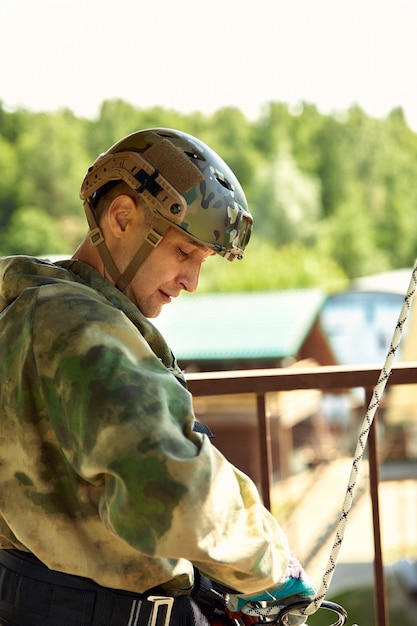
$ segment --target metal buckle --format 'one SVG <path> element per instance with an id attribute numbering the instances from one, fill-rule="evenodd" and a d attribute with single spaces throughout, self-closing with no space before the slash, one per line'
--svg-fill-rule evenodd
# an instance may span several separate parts
<path id="1" fill-rule="evenodd" d="M 150 624 L 149 626 L 169 626 L 172 609 L 174 601 L 174 597 L 158 596 L 148 596 L 147 600 L 154 603 Z M 160 608 L 161 607 L 166 607 L 164 620 L 160 623 L 157 624 L 157 620 Z"/>

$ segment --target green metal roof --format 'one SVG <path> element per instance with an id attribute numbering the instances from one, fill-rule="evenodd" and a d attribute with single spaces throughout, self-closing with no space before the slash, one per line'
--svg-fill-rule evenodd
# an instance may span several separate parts
<path id="1" fill-rule="evenodd" d="M 282 358 L 293 356 L 297 354 L 318 315 L 325 297 L 322 291 L 317 289 L 237 293 L 199 294 L 183 294 L 180 298 L 165 306 L 159 317 L 152 321 L 162 333 L 176 356 L 180 360 L 218 360 L 237 359 Z"/>

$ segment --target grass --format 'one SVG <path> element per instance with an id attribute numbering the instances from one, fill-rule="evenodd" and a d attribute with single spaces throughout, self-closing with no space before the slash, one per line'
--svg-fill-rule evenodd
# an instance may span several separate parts
<path id="1" fill-rule="evenodd" d="M 328 598 L 327 599 L 340 605 L 347 611 L 348 617 L 346 622 L 346 626 L 351 626 L 355 623 L 358 626 L 376 626 L 375 610 L 374 605 L 374 592 L 372 586 L 365 586 L 358 589 L 351 589 Z M 410 619 L 410 612 L 404 604 L 405 595 L 398 587 L 398 583 L 394 576 L 387 577 L 388 613 L 388 624 L 391 626 L 414 626 Z M 337 614 L 324 609 L 319 609 L 316 613 L 308 618 L 308 626 L 329 626 L 337 621 Z"/>

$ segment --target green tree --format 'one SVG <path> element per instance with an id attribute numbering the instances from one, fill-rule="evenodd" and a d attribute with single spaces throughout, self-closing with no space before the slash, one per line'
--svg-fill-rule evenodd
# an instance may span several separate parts
<path id="1" fill-rule="evenodd" d="M 219 110 L 211 117 L 209 125 L 206 131 L 202 131 L 200 138 L 215 150 L 226 162 L 236 175 L 243 186 L 246 187 L 250 185 L 256 169 L 257 155 L 252 145 L 252 129 L 250 124 L 241 111 L 233 107 L 227 107 Z"/>
<path id="2" fill-rule="evenodd" d="M 119 139 L 125 135 L 129 134 L 140 128 L 139 123 L 140 112 L 131 105 L 120 99 L 106 100 L 102 102 L 97 119 L 89 122 L 87 128 L 86 145 L 90 160 L 95 159 L 99 154 L 103 152 Z"/>
<path id="3" fill-rule="evenodd" d="M 312 176 L 302 172 L 298 167 L 287 144 L 282 143 L 276 157 L 258 166 L 255 179 L 249 193 L 250 203 L 253 207 L 254 217 L 254 229 L 266 239 L 276 245 L 280 245 L 297 241 L 310 244 L 314 243 L 321 213 L 320 194 L 320 181 Z"/>
<path id="4" fill-rule="evenodd" d="M 298 242 L 284 246 L 278 248 L 258 235 L 253 237 L 247 248 L 244 257 L 241 261 L 236 260 L 231 263 L 216 255 L 205 263 L 202 269 L 199 287 L 200 292 L 256 291 L 298 288 L 305 288 L 315 286 L 320 287 L 329 292 L 345 288 L 348 280 L 344 271 L 334 260 L 331 256 L 327 256 L 313 248 L 304 246 Z"/>
<path id="5" fill-rule="evenodd" d="M 334 118 L 330 116 L 325 118 L 321 127 L 316 134 L 314 141 L 314 148 L 318 153 L 316 174 L 320 177 L 321 185 L 321 199 L 324 217 L 330 216 L 336 211 L 339 204 L 345 202 L 348 196 L 348 192 L 347 188 L 351 180 L 349 173 L 351 154 L 346 151 L 346 129 L 345 125 Z"/>
<path id="6" fill-rule="evenodd" d="M 289 113 L 287 129 L 292 145 L 292 152 L 299 168 L 304 172 L 317 176 L 320 161 L 321 153 L 317 139 L 323 127 L 328 119 L 320 113 L 315 105 L 305 102 L 301 102 L 298 106 L 289 108 Z"/>
<path id="7" fill-rule="evenodd" d="M 154 127 L 175 128 L 186 130 L 187 123 L 185 116 L 177 112 L 158 107 L 144 110 L 135 107 L 120 99 L 111 99 L 103 102 L 97 119 L 89 123 L 86 145 L 91 159 L 109 148 L 122 137 L 141 129 Z"/>
<path id="8" fill-rule="evenodd" d="M 387 252 L 377 248 L 375 241 L 375 232 L 373 228 L 372 218 L 363 200 L 361 189 L 358 184 L 355 192 L 344 202 L 339 204 L 335 212 L 326 221 L 322 223 L 320 237 L 318 238 L 317 251 L 325 257 L 332 258 L 350 278 L 379 272 L 390 269 L 390 260 Z"/>
<path id="9" fill-rule="evenodd" d="M 413 264 L 417 255 L 417 235 L 412 225 L 417 221 L 417 188 L 415 182 L 417 174 L 417 135 L 411 132 L 407 125 L 401 108 L 392 111 L 385 123 L 384 127 L 386 140 L 386 149 L 384 155 L 384 168 L 380 177 L 385 193 L 385 205 L 376 230 L 376 242 L 379 247 L 390 252 L 393 266 L 398 268 Z"/>
<path id="10" fill-rule="evenodd" d="M 0 99 L 0 136 L 12 144 L 15 142 L 28 124 L 32 114 L 27 111 L 27 110 L 20 108 L 15 111 L 11 112 L 5 110 L 2 102 Z"/>
<path id="11" fill-rule="evenodd" d="M 59 252 L 71 251 L 87 228 L 78 190 L 87 168 L 98 155 L 125 134 L 147 127 L 168 127 L 181 129 L 200 138 L 219 152 L 241 181 L 255 219 L 254 232 L 258 240 L 257 253 L 267 266 L 253 262 L 253 277 L 243 280 L 229 271 L 223 285 L 232 279 L 243 288 L 261 284 L 275 284 L 276 275 L 268 282 L 270 259 L 295 286 L 314 278 L 302 269 L 304 261 L 314 268 L 314 255 L 327 267 L 330 259 L 350 277 L 384 269 L 391 269 L 412 264 L 416 255 L 417 237 L 412 226 L 417 218 L 417 135 L 408 127 L 402 109 L 396 109 L 384 120 L 371 118 L 359 106 L 353 106 L 342 115 L 322 115 L 314 104 L 303 102 L 295 107 L 279 102 L 267 103 L 257 120 L 249 121 L 238 108 L 225 107 L 208 116 L 197 111 L 187 115 L 160 107 L 138 109 L 120 99 L 103 101 L 97 120 L 79 119 L 67 110 L 51 114 L 33 113 L 20 109 L 14 112 L 5 111 L 0 101 L 0 164 L 2 175 L 0 190 L 0 235 L 3 247 L 13 234 L 9 227 L 12 217 L 25 207 L 40 207 L 52 220 Z M 23 247 L 30 237 L 28 228 L 23 242 L 14 242 L 12 248 Z M 260 252 L 268 244 L 268 253 L 264 258 Z M 289 265 L 286 271 L 282 270 L 286 261 Z"/>
<path id="12" fill-rule="evenodd" d="M 0 230 L 4 228 L 13 212 L 17 207 L 17 191 L 19 187 L 20 177 L 17 155 L 13 145 L 0 135 L 0 169 L 1 173 L 0 196 Z"/>
<path id="13" fill-rule="evenodd" d="M 0 235 L 0 253 L 4 255 L 21 254 L 39 256 L 37 255 L 58 254 L 65 252 L 65 242 L 61 232 L 53 219 L 48 215 L 44 209 L 34 206 L 21 206 L 13 214 L 6 228 Z"/>
<path id="14" fill-rule="evenodd" d="M 290 140 L 290 115 L 288 107 L 285 103 L 273 102 L 269 102 L 263 109 L 258 119 L 253 122 L 253 144 L 258 152 L 267 160 L 276 158 L 280 145 Z"/>
<path id="15" fill-rule="evenodd" d="M 29 127 L 20 135 L 16 144 L 16 150 L 20 165 L 19 205 L 31 204 L 42 207 L 52 216 L 82 216 L 82 205 L 79 198 L 79 189 L 81 181 L 89 164 L 89 159 L 84 148 L 85 139 L 84 134 L 85 130 L 84 123 L 76 118 L 68 110 L 53 114 L 33 114 L 33 120 Z"/>

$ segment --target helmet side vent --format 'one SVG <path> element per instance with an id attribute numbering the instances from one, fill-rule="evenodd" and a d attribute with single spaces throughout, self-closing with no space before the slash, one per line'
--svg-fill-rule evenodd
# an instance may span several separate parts
<path id="1" fill-rule="evenodd" d="M 216 180 L 225 188 L 230 191 L 234 191 L 234 188 L 232 184 L 217 170 L 215 170 L 214 173 Z"/>

